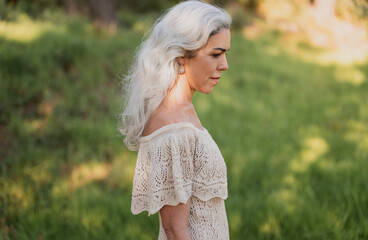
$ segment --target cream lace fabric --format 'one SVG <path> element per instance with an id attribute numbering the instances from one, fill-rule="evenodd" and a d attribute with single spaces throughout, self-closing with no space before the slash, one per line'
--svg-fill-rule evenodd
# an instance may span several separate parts
<path id="1" fill-rule="evenodd" d="M 141 137 L 133 184 L 131 212 L 137 214 L 147 210 L 149 215 L 156 213 L 165 205 L 175 206 L 181 203 L 186 203 L 190 197 L 189 232 L 192 240 L 224 240 L 229 239 L 229 233 L 224 201 L 227 197 L 227 185 L 226 166 L 223 158 L 216 144 L 206 129 L 199 129 L 187 121 L 166 125 L 147 136 Z M 159 217 L 160 223 L 159 240 L 167 239 Z"/>

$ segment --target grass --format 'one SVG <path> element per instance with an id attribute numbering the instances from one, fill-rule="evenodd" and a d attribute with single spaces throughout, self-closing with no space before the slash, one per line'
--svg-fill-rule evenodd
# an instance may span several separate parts
<path id="1" fill-rule="evenodd" d="M 116 116 L 119 112 L 119 75 L 125 71 L 142 36 L 141 23 L 120 29 L 114 37 L 95 31 L 89 23 L 79 19 L 68 20 L 59 16 L 56 22 L 53 18 L 35 21 L 28 19 L 26 23 L 35 34 L 6 36 L 6 22 L 1 22 L 0 41 L 0 126 L 1 160 L 0 183 L 1 201 L 0 215 L 1 239 L 156 239 L 158 232 L 158 215 L 147 218 L 147 214 L 132 215 L 130 211 L 131 187 L 137 153 L 128 151 L 124 146 L 116 128 Z M 248 40 L 239 32 L 233 31 L 231 51 L 228 56 L 230 68 L 224 75 L 221 82 L 210 95 L 196 93 L 194 101 L 200 119 L 220 147 L 228 167 L 229 197 L 226 201 L 231 239 L 368 239 L 368 144 L 368 69 L 363 65 L 321 65 L 317 62 L 305 61 L 300 52 L 290 51 L 280 35 L 265 35 L 255 40 Z M 21 21 L 10 26 L 22 29 Z"/>

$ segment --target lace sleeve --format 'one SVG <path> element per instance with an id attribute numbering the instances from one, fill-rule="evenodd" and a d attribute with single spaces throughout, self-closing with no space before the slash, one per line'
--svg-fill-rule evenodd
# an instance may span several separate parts
<path id="1" fill-rule="evenodd" d="M 168 132 L 156 138 L 152 141 L 140 144 L 133 182 L 132 199 L 131 210 L 133 214 L 138 214 L 143 211 L 148 211 L 148 215 L 156 213 L 165 205 L 177 206 L 180 203 L 186 203 L 192 192 L 193 168 L 193 157 L 195 154 L 195 141 L 192 129 L 182 129 Z"/>

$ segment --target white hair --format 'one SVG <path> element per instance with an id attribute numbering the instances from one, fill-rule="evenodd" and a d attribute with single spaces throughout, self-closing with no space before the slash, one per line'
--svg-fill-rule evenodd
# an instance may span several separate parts
<path id="1" fill-rule="evenodd" d="M 146 38 L 137 50 L 134 59 L 133 63 L 128 73 L 123 80 L 123 84 L 125 97 L 125 109 L 121 116 L 123 125 L 120 129 L 121 133 L 126 136 L 124 141 L 128 148 L 135 151 L 139 146 L 139 140 L 142 135 L 144 128 L 152 113 L 159 105 L 171 89 L 175 84 L 178 77 L 178 73 L 179 65 L 176 58 L 183 57 L 194 57 L 197 50 L 204 46 L 208 41 L 209 37 L 217 33 L 222 29 L 231 27 L 231 18 L 229 14 L 221 8 L 199 1 L 186 1 L 178 4 L 171 8 L 155 22 L 150 33 L 146 34 Z"/>

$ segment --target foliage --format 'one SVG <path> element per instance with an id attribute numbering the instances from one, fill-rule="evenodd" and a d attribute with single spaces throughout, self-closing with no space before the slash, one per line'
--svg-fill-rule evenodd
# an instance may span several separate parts
<path id="1" fill-rule="evenodd" d="M 17 15 L 16 13 L 26 12 L 30 17 L 36 18 L 41 15 L 44 11 L 52 9 L 55 11 L 57 9 L 62 9 L 63 5 L 63 1 L 61 0 L 34 0 L 20 1 L 4 0 L 0 0 L 0 19 L 9 20 L 14 20 L 14 19 Z"/>
<path id="2" fill-rule="evenodd" d="M 352 0 L 354 1 L 348 0 L 339 0 L 337 6 L 337 13 L 341 16 L 350 20 L 355 20 L 355 21 L 359 20 L 363 20 L 367 21 L 368 17 L 368 2 L 363 0 Z"/>
<path id="3" fill-rule="evenodd" d="M 271 3 L 277 6 L 290 5 L 299 11 L 303 11 L 305 7 L 310 5 L 314 1 L 308 0 L 301 0 L 297 1 L 293 0 L 280 0 L 276 1 L 268 0 L 205 0 L 208 2 L 228 8 L 232 9 L 234 12 L 234 18 L 236 26 L 240 24 L 247 25 L 248 20 L 246 16 L 244 16 L 244 10 L 248 11 L 245 15 L 251 15 L 257 14 L 262 7 Z M 34 18 L 42 16 L 45 11 L 54 10 L 64 10 L 66 6 L 65 1 L 59 0 L 36 0 L 22 1 L 0 0 L 0 19 L 10 20 L 14 20 L 15 16 L 14 12 L 25 12 L 30 16 Z M 154 1 L 146 0 L 130 0 L 120 1 L 114 0 L 116 10 L 128 15 L 131 13 L 146 13 L 158 12 L 162 13 L 162 9 L 166 9 L 172 6 L 178 2 L 177 0 L 158 0 Z M 368 3 L 364 0 L 336 0 L 337 4 L 336 11 L 339 15 L 350 20 L 362 20 L 367 21 L 368 17 Z M 74 0 L 75 7 L 81 14 L 85 14 L 89 12 L 89 8 L 88 1 L 82 0 Z M 276 10 L 271 12 L 276 12 L 281 9 Z"/>
<path id="4" fill-rule="evenodd" d="M 143 12 L 145 13 L 151 11 L 156 11 L 161 10 L 167 8 L 171 5 L 175 4 L 178 1 L 172 0 L 159 0 L 155 1 L 139 0 L 126 0 L 128 1 L 120 2 L 120 4 L 118 0 L 117 5 L 123 9 L 128 9 L 126 8 L 133 10 L 137 12 Z"/>
<path id="5" fill-rule="evenodd" d="M 232 26 L 231 24 L 232 29 L 237 29 L 237 30 L 241 29 L 246 26 L 251 24 L 253 22 L 254 18 L 254 12 L 249 11 L 245 10 L 237 4 L 229 6 L 226 10 L 228 11 L 228 12 L 232 17 Z"/>
<path id="6" fill-rule="evenodd" d="M 148 218 L 146 214 L 132 215 L 130 211 L 131 188 L 136 154 L 125 149 L 116 127 L 116 116 L 120 113 L 119 78 L 125 71 L 142 36 L 140 28 L 135 28 L 137 21 L 147 28 L 144 16 L 120 16 L 128 24 L 114 36 L 95 31 L 85 20 L 50 15 L 42 21 L 18 22 L 0 22 L 2 27 L 16 28 L 27 23 L 37 34 L 23 40 L 23 35 L 10 36 L 0 31 L 0 157 L 0 191 L 1 197 L 0 216 L 1 239 L 154 239 L 158 232 L 158 215 Z M 202 123 L 210 132 L 222 151 L 228 167 L 229 197 L 226 202 L 231 239 L 368 239 L 368 179 L 366 173 L 368 169 L 368 108 L 367 104 L 368 72 L 365 65 L 321 65 L 314 59 L 307 61 L 302 55 L 303 51 L 289 51 L 290 43 L 285 43 L 279 33 L 266 33 L 253 40 L 246 39 L 241 32 L 233 31 L 232 45 L 228 57 L 230 69 L 224 73 L 220 83 L 210 95 L 195 94 L 194 103 Z M 310 54 L 322 51 L 302 44 L 301 49 Z"/>

